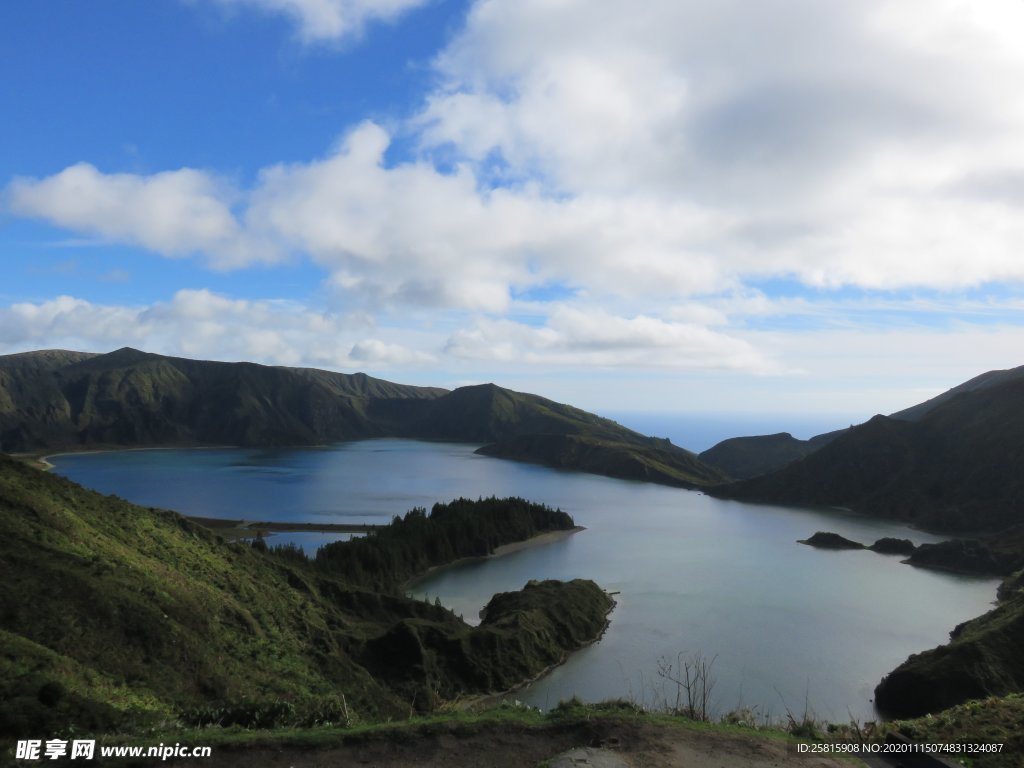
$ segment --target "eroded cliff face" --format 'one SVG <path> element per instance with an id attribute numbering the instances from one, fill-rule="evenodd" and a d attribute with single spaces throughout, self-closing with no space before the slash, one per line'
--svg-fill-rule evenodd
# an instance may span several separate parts
<path id="1" fill-rule="evenodd" d="M 1024 647 L 1024 592 L 1017 587 L 1002 591 L 1006 597 L 997 608 L 954 629 L 948 644 L 912 656 L 883 679 L 875 689 L 876 706 L 886 715 L 894 717 L 913 717 L 937 712 L 973 699 L 1004 695 L 1024 690 L 1024 657 L 1019 650 Z M 1012 585 L 1021 583 L 1019 574 L 1007 581 Z"/>

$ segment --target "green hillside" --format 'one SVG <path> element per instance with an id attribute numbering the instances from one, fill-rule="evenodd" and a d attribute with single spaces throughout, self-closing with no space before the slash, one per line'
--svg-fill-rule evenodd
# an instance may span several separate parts
<path id="1" fill-rule="evenodd" d="M 722 482 L 721 473 L 703 465 L 694 455 L 663 440 L 645 437 L 610 420 L 534 395 L 510 391 L 492 384 L 463 387 L 453 391 L 396 384 L 360 374 L 343 374 L 319 370 L 191 360 L 161 356 L 127 348 L 103 355 L 57 351 L 45 351 L 0 357 L 0 451 L 37 452 L 99 447 L 214 445 L 317 445 L 350 439 L 398 437 L 488 444 L 491 455 L 604 474 L 687 486 Z M 508 445 L 504 441 L 528 437 L 532 440 Z M 557 438 L 572 436 L 574 449 Z"/>
<path id="2" fill-rule="evenodd" d="M 301 445 L 357 437 L 379 436 L 380 430 L 365 417 L 366 399 L 376 392 L 391 397 L 427 398 L 439 396 L 444 390 L 407 387 L 362 376 L 255 365 L 248 363 L 219 363 L 161 356 L 126 348 L 104 355 L 68 357 L 71 353 L 38 352 L 0 358 L 0 449 L 10 452 L 105 446 L 226 444 L 239 445 Z M 28 366 L 29 360 L 48 361 L 47 365 Z"/>
<path id="3" fill-rule="evenodd" d="M 550 583 L 527 587 L 523 604 L 488 611 L 488 621 L 474 629 L 442 607 L 408 599 L 392 588 L 376 591 L 360 586 L 323 563 L 228 542 L 172 512 L 142 508 L 83 488 L 0 455 L 0 733 L 24 736 L 76 727 L 100 730 L 148 722 L 185 722 L 199 718 L 286 718 L 288 723 L 329 716 L 342 706 L 359 718 L 406 716 L 463 693 L 502 690 L 540 671 L 601 633 L 612 601 L 592 582 Z M 488 541 L 491 546 L 511 540 L 495 534 Z M 548 514 L 530 507 L 544 526 Z"/>
<path id="4" fill-rule="evenodd" d="M 586 435 L 541 434 L 516 436 L 481 447 L 477 452 L 486 455 L 541 464 L 557 468 L 574 469 L 624 479 L 644 481 L 689 488 L 702 487 L 724 481 L 727 476 L 701 461 L 690 452 L 655 438 L 646 438 L 641 442 L 607 439 Z"/>
<path id="5" fill-rule="evenodd" d="M 740 480 L 761 475 L 799 459 L 814 451 L 816 447 L 810 441 L 798 440 L 787 432 L 770 435 L 731 438 L 720 442 L 699 454 L 701 461 L 717 468 L 729 477 Z"/>
<path id="6" fill-rule="evenodd" d="M 968 701 L 1024 691 L 1024 658 L 1019 651 L 1024 645 L 1024 592 L 1020 588 L 1023 572 L 1007 580 L 1000 605 L 993 610 L 954 629 L 948 644 L 911 656 L 882 680 L 875 690 L 876 705 L 888 716 L 913 717 L 941 711 Z"/>
<path id="7" fill-rule="evenodd" d="M 996 531 L 1024 522 L 1024 409 L 1019 408 L 1024 396 L 1024 380 L 1012 379 L 1001 384 L 963 392 L 935 406 L 917 422 L 879 416 L 849 430 L 819 450 L 773 473 L 713 489 L 715 494 L 745 500 L 808 505 L 839 506 L 885 518 L 907 521 L 931 529 L 951 531 Z"/>

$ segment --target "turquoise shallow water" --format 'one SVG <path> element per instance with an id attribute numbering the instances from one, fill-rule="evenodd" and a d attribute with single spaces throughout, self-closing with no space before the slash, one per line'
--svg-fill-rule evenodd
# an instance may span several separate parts
<path id="1" fill-rule="evenodd" d="M 264 520 L 383 522 L 406 510 L 459 496 L 518 495 L 562 508 L 588 529 L 569 538 L 439 572 L 416 588 L 473 620 L 492 593 L 520 588 L 531 578 L 591 578 L 618 596 L 610 627 L 600 642 L 572 656 L 567 663 L 515 696 L 544 708 L 574 694 L 591 701 L 622 695 L 649 706 L 676 695 L 657 675 L 658 658 L 697 652 L 715 658 L 713 703 L 720 712 L 744 705 L 778 717 L 803 713 L 806 700 L 818 716 L 836 721 L 874 718 L 871 693 L 881 676 L 909 655 L 946 641 L 953 626 L 990 608 L 997 582 L 911 568 L 895 558 L 864 551 L 824 552 L 794 542 L 819 530 L 831 530 L 867 544 L 882 536 L 907 537 L 920 544 L 937 538 L 902 526 L 837 512 L 753 505 L 717 500 L 695 492 L 561 471 L 477 456 L 470 445 L 375 439 L 319 449 L 259 450 L 232 449 L 139 451 L 58 456 L 55 470 L 85 485 L 141 503 L 201 515 Z M 324 540 L 314 534 L 272 537 L 312 548 Z"/>

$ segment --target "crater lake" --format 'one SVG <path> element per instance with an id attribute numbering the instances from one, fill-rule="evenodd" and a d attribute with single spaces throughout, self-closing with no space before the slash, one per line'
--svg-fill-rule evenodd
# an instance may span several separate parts
<path id="1" fill-rule="evenodd" d="M 489 559 L 462 563 L 435 573 L 415 586 L 414 594 L 440 601 L 472 622 L 493 593 L 521 588 L 530 579 L 590 578 L 617 595 L 610 626 L 599 642 L 572 655 L 566 663 L 513 695 L 518 699 L 546 709 L 574 695 L 591 702 L 619 696 L 651 708 L 675 701 L 676 686 L 658 675 L 659 663 L 697 654 L 714 661 L 712 703 L 717 713 L 746 707 L 767 718 L 801 717 L 805 710 L 833 722 L 876 718 L 871 695 L 880 678 L 911 654 L 945 642 L 952 627 L 989 609 L 999 581 L 919 569 L 870 551 L 821 551 L 795 542 L 824 529 L 867 544 L 885 536 L 908 538 L 919 544 L 942 538 L 896 524 L 836 511 L 754 505 L 714 499 L 698 492 L 564 471 L 475 455 L 473 445 L 380 439 L 301 449 L 167 449 L 71 454 L 50 457 L 56 472 L 88 487 L 144 505 L 174 509 L 184 514 L 261 521 L 384 523 L 412 508 L 460 497 L 519 496 L 565 510 L 587 529 L 572 536 Z M 345 535 L 274 534 L 268 544 L 294 542 L 312 553 L 317 546 Z"/>

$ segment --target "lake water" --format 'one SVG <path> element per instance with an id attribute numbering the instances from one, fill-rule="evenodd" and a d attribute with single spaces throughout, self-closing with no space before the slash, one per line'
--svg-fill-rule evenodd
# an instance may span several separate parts
<path id="1" fill-rule="evenodd" d="M 891 557 L 866 551 L 824 552 L 794 542 L 825 529 L 869 544 L 881 536 L 905 537 L 921 544 L 938 538 L 893 524 L 836 512 L 752 505 L 713 499 L 697 492 L 562 471 L 474 455 L 474 446 L 385 439 L 347 443 L 320 449 L 256 450 L 234 449 L 160 450 L 56 456 L 56 471 L 87 486 L 146 505 L 170 508 L 189 514 L 243 519 L 381 523 L 412 508 L 460 496 L 517 495 L 564 509 L 588 529 L 565 539 L 442 571 L 417 586 L 417 593 L 435 598 L 472 620 L 493 593 L 521 588 L 529 578 L 589 578 L 619 595 L 605 636 L 541 680 L 516 693 L 516 698 L 547 708 L 574 694 L 592 702 L 623 695 L 651 707 L 676 693 L 657 676 L 657 660 L 695 653 L 715 658 L 713 702 L 719 712 L 747 705 L 774 717 L 803 713 L 806 701 L 817 716 L 834 721 L 873 719 L 872 690 L 882 676 L 911 654 L 945 642 L 954 625 L 987 611 L 998 582 L 912 568 Z M 269 540 L 313 547 L 333 537 L 284 533 Z"/>

